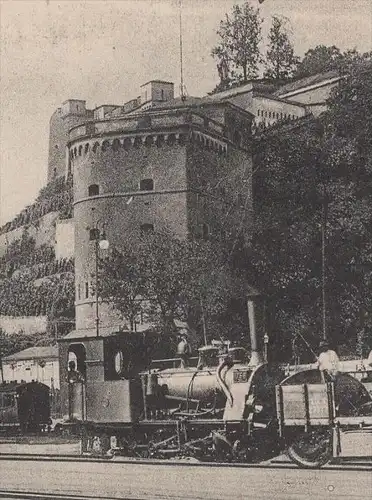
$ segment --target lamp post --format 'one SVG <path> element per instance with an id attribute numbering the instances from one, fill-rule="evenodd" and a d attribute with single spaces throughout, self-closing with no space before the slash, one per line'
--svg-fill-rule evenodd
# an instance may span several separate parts
<path id="1" fill-rule="evenodd" d="M 267 364 L 268 358 L 268 349 L 269 337 L 267 333 L 268 332 L 265 332 L 263 340 L 264 340 L 264 360 Z"/>
<path id="2" fill-rule="evenodd" d="M 94 227 L 90 231 L 90 240 L 93 240 L 95 244 L 95 316 L 96 336 L 99 337 L 99 324 L 100 320 L 99 313 L 99 305 L 98 282 L 99 260 L 99 250 L 107 250 L 109 247 L 109 242 L 105 237 L 104 224 L 101 232 L 99 228 L 100 219 L 95 222 Z M 92 209 L 93 214 L 94 213 L 94 209 Z"/>

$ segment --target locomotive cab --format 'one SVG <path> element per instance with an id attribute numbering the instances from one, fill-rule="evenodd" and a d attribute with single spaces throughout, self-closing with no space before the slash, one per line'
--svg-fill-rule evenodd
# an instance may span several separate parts
<path id="1" fill-rule="evenodd" d="M 73 332 L 59 341 L 60 375 L 64 420 L 72 422 L 88 422 L 92 423 L 109 422 L 131 422 L 137 419 L 142 407 L 138 370 L 144 364 L 139 335 L 118 333 L 106 336 L 82 337 L 75 336 L 77 332 Z M 71 369 L 71 361 L 76 368 L 74 374 Z"/>

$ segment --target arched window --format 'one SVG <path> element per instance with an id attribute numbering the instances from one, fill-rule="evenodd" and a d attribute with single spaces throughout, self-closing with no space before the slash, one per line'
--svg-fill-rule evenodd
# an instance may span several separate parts
<path id="1" fill-rule="evenodd" d="M 154 225 L 150 223 L 145 223 L 140 226 L 141 231 L 145 232 L 149 232 L 154 231 Z"/>
<path id="2" fill-rule="evenodd" d="M 110 142 L 106 140 L 102 143 L 102 152 L 105 152 L 110 146 Z"/>
<path id="3" fill-rule="evenodd" d="M 113 141 L 112 145 L 112 149 L 115 151 L 118 151 L 120 148 L 121 144 L 119 139 L 117 138 L 116 137 Z"/>
<path id="4" fill-rule="evenodd" d="M 95 241 L 99 239 L 99 229 L 97 228 L 93 228 L 89 230 L 89 237 L 90 241 Z"/>
<path id="5" fill-rule="evenodd" d="M 99 195 L 99 186 L 97 184 L 93 184 L 88 187 L 88 195 L 91 196 L 95 196 Z"/>
<path id="6" fill-rule="evenodd" d="M 123 146 L 125 150 L 130 150 L 128 149 L 132 146 L 130 138 L 125 138 L 123 142 Z"/>
<path id="7" fill-rule="evenodd" d="M 140 181 L 140 190 L 143 191 L 152 191 L 154 188 L 154 184 L 153 179 L 149 178 L 145 178 Z"/>
<path id="8" fill-rule="evenodd" d="M 89 150 L 89 143 L 86 143 L 85 146 L 85 154 L 87 154 Z"/>
<path id="9" fill-rule="evenodd" d="M 85 298 L 88 299 L 89 297 L 89 283 L 87 282 L 85 282 Z"/>
<path id="10" fill-rule="evenodd" d="M 157 147 L 162 147 L 164 143 L 164 137 L 163 135 L 159 135 L 156 140 L 156 143 Z"/>
<path id="11" fill-rule="evenodd" d="M 171 146 L 175 144 L 176 142 L 176 138 L 175 134 L 169 134 L 169 135 L 167 139 L 167 144 Z"/>

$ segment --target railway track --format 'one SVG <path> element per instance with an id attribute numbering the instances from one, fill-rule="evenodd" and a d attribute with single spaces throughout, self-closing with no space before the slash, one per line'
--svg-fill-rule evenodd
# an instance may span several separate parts
<path id="1" fill-rule="evenodd" d="M 0 461 L 4 460 L 13 461 L 37 461 L 60 462 L 81 462 L 121 464 L 133 465 L 137 464 L 170 467 L 174 466 L 226 468 L 244 468 L 248 469 L 252 468 L 261 469 L 298 469 L 298 466 L 294 464 L 288 459 L 275 460 L 259 463 L 232 463 L 204 462 L 195 460 L 183 459 L 168 460 L 164 459 L 158 459 L 118 457 L 99 457 L 87 456 L 43 454 L 44 455 L 28 454 L 14 454 L 0 453 Z M 328 464 L 322 467 L 322 470 L 363 471 L 372 471 L 372 460 L 359 460 L 344 460 Z"/>
<path id="2" fill-rule="evenodd" d="M 56 493 L 58 494 L 48 493 L 42 493 L 33 491 L 15 490 L 0 490 L 0 499 L 5 499 L 9 500 L 13 499 L 24 500 L 102 500 L 101 496 L 75 495 Z M 125 498 L 119 499 L 116 497 L 106 497 L 105 500 L 126 500 Z M 132 498 L 129 500 L 137 500 Z"/>

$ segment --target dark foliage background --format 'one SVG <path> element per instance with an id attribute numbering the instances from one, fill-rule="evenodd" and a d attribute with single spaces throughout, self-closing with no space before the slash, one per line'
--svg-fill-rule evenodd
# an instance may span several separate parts
<path id="1" fill-rule="evenodd" d="M 258 286 L 267 294 L 275 343 L 283 357 L 302 349 L 301 340 L 296 337 L 299 332 L 315 347 L 320 337 L 322 328 L 321 285 L 321 227 L 323 207 L 326 207 L 326 263 L 327 329 L 330 339 L 340 347 L 341 352 L 365 353 L 372 345 L 371 329 L 372 325 L 372 113 L 372 62 L 366 61 L 350 68 L 350 75 L 345 79 L 329 101 L 330 109 L 317 120 L 310 118 L 295 125 L 273 127 L 258 138 L 256 145 L 256 172 L 254 178 L 255 206 L 255 232 L 251 266 Z"/>

